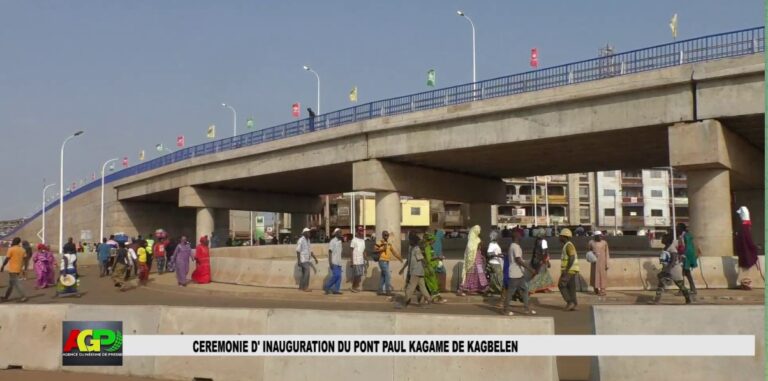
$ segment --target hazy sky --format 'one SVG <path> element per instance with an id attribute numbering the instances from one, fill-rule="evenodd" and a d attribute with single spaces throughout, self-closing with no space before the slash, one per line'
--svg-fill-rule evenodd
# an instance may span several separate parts
<path id="1" fill-rule="evenodd" d="M 527 71 L 530 49 L 538 47 L 540 68 L 595 57 L 599 48 L 609 42 L 619 52 L 672 41 L 668 23 L 673 13 L 679 13 L 679 39 L 764 25 L 762 0 L 556 1 L 231 1 L 177 0 L 71 1 L 0 0 L 0 114 L 2 182 L 0 189 L 0 220 L 26 216 L 39 209 L 42 181 L 58 182 L 59 150 L 62 140 L 77 129 L 87 132 L 67 145 L 65 185 L 91 176 L 107 158 L 128 156 L 134 165 L 142 148 L 150 159 L 156 156 L 155 143 L 173 146 L 177 135 L 185 134 L 188 146 L 205 141 L 206 126 L 216 123 L 218 138 L 232 134 L 232 114 L 219 103 L 228 102 L 238 109 L 239 130 L 245 131 L 245 118 L 253 115 L 257 129 L 289 121 L 292 102 L 315 108 L 316 85 L 314 76 L 301 68 L 308 63 L 322 76 L 322 112 L 349 107 L 347 94 L 355 84 L 359 89 L 359 103 L 426 90 L 426 70 L 436 68 L 438 88 L 471 81 L 471 31 L 469 23 L 455 14 L 461 8 L 476 23 L 478 80 Z"/>

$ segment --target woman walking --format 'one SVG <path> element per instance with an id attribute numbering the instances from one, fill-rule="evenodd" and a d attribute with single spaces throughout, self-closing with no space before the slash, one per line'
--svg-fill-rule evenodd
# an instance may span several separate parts
<path id="1" fill-rule="evenodd" d="M 683 261 L 683 275 L 688 279 L 690 287 L 689 287 L 691 295 L 696 295 L 697 293 L 692 274 L 692 270 L 698 267 L 698 251 L 694 244 L 693 235 L 688 230 L 686 224 L 680 223 L 677 227 L 679 234 L 678 245 L 677 249 L 678 253 L 684 256 Z M 681 294 L 682 292 L 677 293 Z"/>
<path id="2" fill-rule="evenodd" d="M 498 236 L 498 232 L 494 230 L 489 234 L 490 242 L 487 251 L 488 262 L 490 269 L 490 292 L 501 295 L 504 289 L 503 268 L 503 253 L 497 241 Z"/>
<path id="3" fill-rule="evenodd" d="M 591 264 L 591 270 L 590 285 L 593 286 L 595 293 L 599 296 L 605 296 L 606 294 L 608 262 L 610 257 L 609 254 L 609 248 L 607 242 L 602 239 L 602 233 L 599 231 L 595 231 L 593 239 L 588 242 L 588 250 L 594 254 L 597 261 Z"/>
<path id="4" fill-rule="evenodd" d="M 192 257 L 192 251 L 186 236 L 182 236 L 178 245 L 177 245 L 173 255 L 175 264 L 175 269 L 178 285 L 185 287 L 187 284 L 187 276 L 188 274 L 190 261 Z"/>
<path id="5" fill-rule="evenodd" d="M 531 267 L 537 271 L 530 281 L 529 292 L 531 293 L 547 293 L 551 292 L 555 285 L 555 283 L 549 271 L 550 265 L 550 258 L 548 250 L 548 244 L 545 238 L 545 232 L 542 228 L 535 232 L 535 240 L 531 262 Z"/>
<path id="6" fill-rule="evenodd" d="M 195 255 L 194 259 L 196 264 L 196 268 L 192 274 L 192 279 L 195 283 L 204 284 L 210 283 L 211 279 L 210 268 L 209 242 L 207 236 L 201 237 L 198 245 L 195 250 Z"/>
<path id="7" fill-rule="evenodd" d="M 444 303 L 445 299 L 440 294 L 440 284 L 439 284 L 437 272 L 440 260 L 435 258 L 434 255 L 433 245 L 435 240 L 435 236 L 428 232 L 424 234 L 424 257 L 425 261 L 424 270 L 424 279 L 426 287 L 430 295 L 424 297 L 429 297 L 429 301 L 433 303 Z"/>
<path id="8" fill-rule="evenodd" d="M 54 271 L 55 258 L 46 245 L 41 243 L 37 245 L 37 251 L 33 254 L 32 259 L 34 270 L 36 274 L 36 288 L 40 289 L 55 285 L 50 281 L 54 277 L 55 269 Z"/>
<path id="9" fill-rule="evenodd" d="M 468 242 L 464 254 L 464 266 L 462 274 L 461 281 L 457 295 L 460 296 L 465 296 L 469 293 L 483 293 L 487 291 L 488 286 L 488 282 L 485 275 L 485 263 L 484 256 L 481 251 L 481 241 L 480 237 L 481 229 L 477 224 L 470 229 L 469 233 Z"/>

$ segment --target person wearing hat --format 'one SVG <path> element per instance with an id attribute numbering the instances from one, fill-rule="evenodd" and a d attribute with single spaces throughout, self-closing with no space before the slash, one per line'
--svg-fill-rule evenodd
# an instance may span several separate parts
<path id="1" fill-rule="evenodd" d="M 399 272 L 402 276 L 404 269 L 408 269 L 407 277 L 408 281 L 406 287 L 404 298 L 401 304 L 394 306 L 397 308 L 405 308 L 409 303 L 417 287 L 422 296 L 429 298 L 429 292 L 424 281 L 425 269 L 425 258 L 419 246 L 420 239 L 415 232 L 410 232 L 408 238 L 410 247 L 408 256 L 404 266 Z"/>
<path id="2" fill-rule="evenodd" d="M 561 272 L 558 287 L 563 298 L 567 304 L 564 309 L 566 311 L 575 311 L 578 305 L 576 291 L 576 282 L 579 272 L 579 267 L 576 248 L 571 241 L 573 235 L 569 228 L 563 228 L 559 235 L 560 240 L 563 244 L 561 259 Z"/>
<path id="3" fill-rule="evenodd" d="M 366 265 L 365 265 L 367 257 L 366 253 L 367 247 L 366 241 L 364 239 L 364 229 L 361 227 L 357 229 L 355 237 L 351 240 L 350 247 L 352 250 L 351 265 L 353 277 L 352 283 L 351 292 L 357 292 L 362 291 L 362 279 L 366 271 Z"/>
<path id="4" fill-rule="evenodd" d="M 59 280 L 59 284 L 57 290 L 57 295 L 64 296 L 77 294 L 78 283 L 77 282 L 77 274 L 76 265 L 77 257 L 76 253 L 65 253 L 61 257 L 61 263 Z"/>
<path id="5" fill-rule="evenodd" d="M 299 290 L 306 292 L 311 292 L 309 287 L 311 263 L 311 259 L 314 259 L 316 265 L 319 263 L 313 252 L 311 252 L 309 237 L 310 235 L 310 229 L 305 227 L 302 231 L 302 235 L 298 242 L 296 247 L 297 259 L 297 264 L 301 271 L 301 276 L 299 286 Z"/>
<path id="6" fill-rule="evenodd" d="M 329 244 L 329 267 L 331 276 L 325 284 L 323 288 L 326 295 L 331 294 L 343 294 L 340 290 L 342 277 L 342 243 L 341 230 L 337 227 L 333 232 L 333 237 Z"/>
<path id="7" fill-rule="evenodd" d="M 605 296 L 608 275 L 607 277 L 609 254 L 609 246 L 602 236 L 602 232 L 598 230 L 594 232 L 593 239 L 588 242 L 588 250 L 592 252 L 597 260 L 593 263 L 591 263 L 591 276 L 590 283 L 593 287 L 595 292 L 598 296 Z"/>

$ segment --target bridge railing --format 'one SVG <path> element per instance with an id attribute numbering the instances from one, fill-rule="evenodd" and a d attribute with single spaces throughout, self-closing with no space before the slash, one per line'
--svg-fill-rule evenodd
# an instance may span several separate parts
<path id="1" fill-rule="evenodd" d="M 314 119 L 303 119 L 235 136 L 188 147 L 152 160 L 127 168 L 106 177 L 105 181 L 110 182 L 193 158 L 245 147 L 365 120 L 433 109 L 475 101 L 541 90 L 692 63 L 760 53 L 764 51 L 765 41 L 764 26 L 724 33 L 685 40 L 640 49 L 492 79 L 367 103 L 316 116 Z M 95 181 L 65 196 L 65 200 L 94 188 L 101 182 Z M 26 221 L 40 215 L 39 211 Z M 57 205 L 58 199 L 50 205 Z"/>

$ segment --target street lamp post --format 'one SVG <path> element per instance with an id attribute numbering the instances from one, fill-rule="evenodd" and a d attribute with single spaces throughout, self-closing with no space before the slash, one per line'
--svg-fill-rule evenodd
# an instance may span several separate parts
<path id="1" fill-rule="evenodd" d="M 321 110 L 320 106 L 321 104 L 320 99 L 321 87 L 320 78 L 317 72 L 314 71 L 310 66 L 306 65 L 303 66 L 304 70 L 308 71 L 312 73 L 316 76 L 317 82 L 317 110 L 316 114 L 318 115 L 321 114 Z"/>
<path id="2" fill-rule="evenodd" d="M 42 195 L 42 217 L 41 242 L 44 243 L 46 242 L 45 237 L 45 230 L 46 226 L 45 217 L 46 197 L 45 196 L 47 189 L 57 184 L 53 183 L 48 185 L 47 185 L 43 188 Z"/>
<path id="3" fill-rule="evenodd" d="M 114 158 L 104 162 L 102 167 L 101 174 L 101 200 L 100 223 L 100 234 L 99 239 L 105 238 L 104 231 L 104 200 L 105 178 L 105 173 L 107 165 L 118 160 L 118 158 Z"/>
<path id="4" fill-rule="evenodd" d="M 229 108 L 233 113 L 233 137 L 237 135 L 237 115 L 236 111 L 234 107 L 225 103 L 222 103 L 221 106 L 227 108 Z"/>
<path id="5" fill-rule="evenodd" d="M 62 253 L 63 251 L 63 242 L 64 202 L 64 191 L 63 187 L 64 181 L 64 149 L 67 142 L 72 139 L 84 133 L 80 130 L 66 138 L 63 142 L 61 146 L 60 155 L 60 180 L 59 187 L 60 185 L 59 217 L 59 242 L 58 240 L 59 248 L 59 252 Z"/>
<path id="6" fill-rule="evenodd" d="M 473 75 L 473 83 L 477 82 L 476 81 L 476 48 L 475 27 L 473 22 L 462 10 L 458 10 L 456 15 L 463 17 L 468 20 L 471 26 L 472 30 L 472 55 Z"/>

